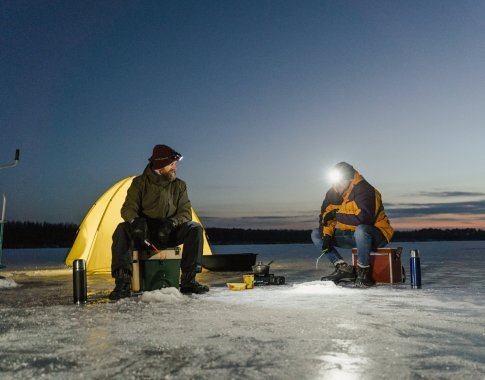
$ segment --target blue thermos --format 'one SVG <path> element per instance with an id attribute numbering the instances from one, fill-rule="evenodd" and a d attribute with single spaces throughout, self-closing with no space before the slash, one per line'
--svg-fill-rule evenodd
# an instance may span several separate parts
<path id="1" fill-rule="evenodd" d="M 421 288 L 421 276 L 420 261 L 419 252 L 417 249 L 413 249 L 410 253 L 410 270 L 411 288 L 417 289 Z"/>

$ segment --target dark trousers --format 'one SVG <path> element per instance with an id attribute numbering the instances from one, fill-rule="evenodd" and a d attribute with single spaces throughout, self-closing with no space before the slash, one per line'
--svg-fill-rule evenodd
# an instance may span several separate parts
<path id="1" fill-rule="evenodd" d="M 196 272 L 201 263 L 203 248 L 203 228 L 199 223 L 191 221 L 182 224 L 176 227 L 170 235 L 168 243 L 162 244 L 158 239 L 158 229 L 161 225 L 159 221 L 147 218 L 148 232 L 149 240 L 159 249 L 176 246 L 182 244 L 184 245 L 182 254 L 181 267 L 182 273 Z M 133 241 L 130 222 L 123 222 L 118 225 L 112 237 L 112 262 L 111 267 L 113 278 L 115 272 L 120 269 L 124 269 L 132 272 L 132 253 L 134 249 L 152 249 L 146 246 L 138 246 L 141 244 Z"/>

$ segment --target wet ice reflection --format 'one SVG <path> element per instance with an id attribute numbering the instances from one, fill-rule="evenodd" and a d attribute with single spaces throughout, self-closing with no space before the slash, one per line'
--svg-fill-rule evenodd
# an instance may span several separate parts
<path id="1" fill-rule="evenodd" d="M 324 355 L 319 356 L 318 359 L 322 361 L 321 367 L 319 373 L 320 374 L 319 379 L 324 380 L 350 380 L 363 378 L 364 368 L 368 362 L 368 358 L 364 357 L 364 350 L 360 347 L 356 345 L 355 341 L 334 339 L 332 341 L 343 351 L 330 352 Z"/>
<path id="2" fill-rule="evenodd" d="M 363 371 L 361 366 L 367 362 L 365 358 L 353 357 L 345 353 L 331 353 L 329 354 L 320 356 L 319 359 L 323 361 L 320 380 L 345 380 L 360 379 Z"/>

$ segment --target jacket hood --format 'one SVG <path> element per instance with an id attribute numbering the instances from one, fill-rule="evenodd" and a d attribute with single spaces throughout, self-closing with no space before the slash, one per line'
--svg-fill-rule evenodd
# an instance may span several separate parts
<path id="1" fill-rule="evenodd" d="M 165 177 L 158 174 L 154 171 L 151 168 L 149 163 L 144 170 L 143 175 L 147 178 L 149 182 L 158 186 L 165 187 L 176 180 L 171 181 L 166 178 Z"/>
<path id="2" fill-rule="evenodd" d="M 349 185 L 342 195 L 342 197 L 345 201 L 347 199 L 349 195 L 352 191 L 354 187 L 355 186 L 359 183 L 364 180 L 363 176 L 358 172 L 356 171 L 353 178 L 350 183 Z"/>

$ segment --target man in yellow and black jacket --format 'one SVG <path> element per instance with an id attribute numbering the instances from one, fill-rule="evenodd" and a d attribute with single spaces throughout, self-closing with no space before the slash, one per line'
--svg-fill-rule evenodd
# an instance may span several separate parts
<path id="1" fill-rule="evenodd" d="M 357 287 L 367 287 L 373 285 L 369 260 L 372 249 L 383 247 L 391 240 L 394 231 L 384 211 L 380 193 L 371 185 L 349 163 L 341 162 L 334 166 L 333 172 L 336 177 L 333 185 L 328 191 L 322 204 L 319 228 L 312 231 L 312 241 L 335 266 L 335 270 L 331 275 L 320 278 L 323 280 L 333 281 L 337 283 L 343 281 L 355 281 Z M 349 248 L 357 247 L 358 255 L 357 275 L 353 267 L 346 263 L 334 247 Z"/>

